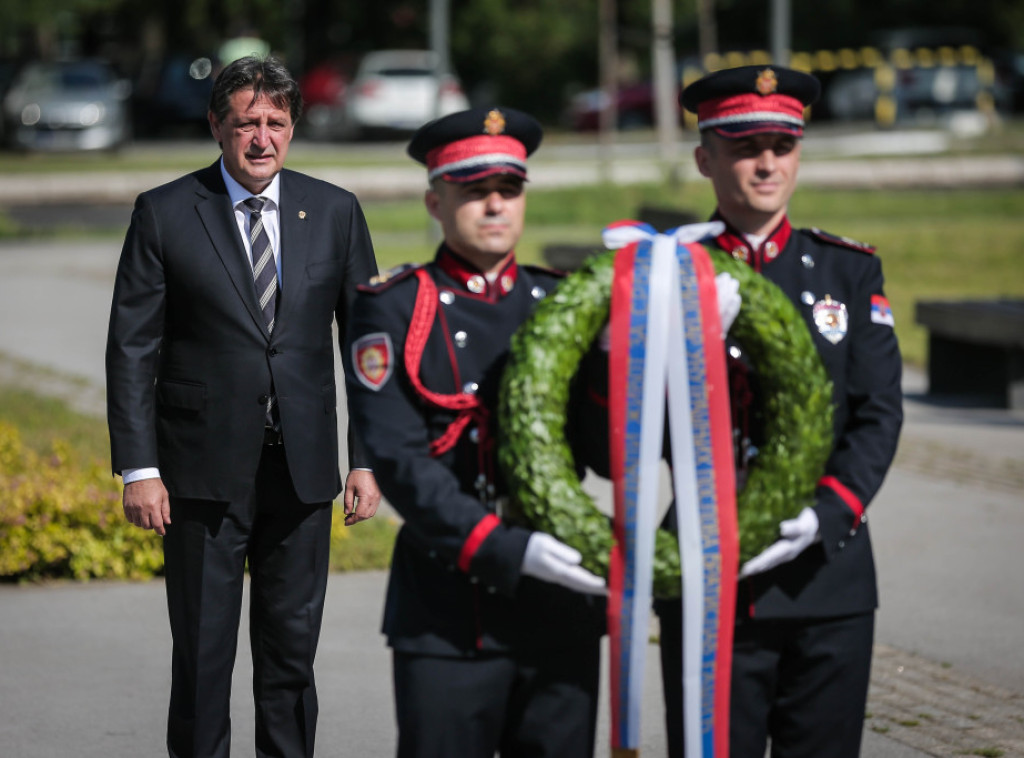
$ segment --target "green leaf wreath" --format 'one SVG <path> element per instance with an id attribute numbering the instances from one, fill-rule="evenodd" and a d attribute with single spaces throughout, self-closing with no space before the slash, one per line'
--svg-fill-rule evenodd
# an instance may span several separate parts
<path id="1" fill-rule="evenodd" d="M 498 455 L 509 488 L 511 507 L 535 529 L 547 532 L 582 552 L 584 567 L 606 577 L 613 539 L 610 522 L 582 488 L 565 434 L 570 388 L 578 365 L 608 319 L 615 250 L 590 257 L 581 268 L 561 282 L 514 335 L 500 394 L 499 423 L 501 434 Z M 778 538 L 778 523 L 810 505 L 832 445 L 832 387 L 802 317 L 778 287 L 720 250 L 708 249 L 717 273 L 728 272 L 739 281 L 743 305 L 729 333 L 744 349 L 761 383 L 766 436 L 737 500 L 741 561 L 751 558 Z M 677 537 L 661 528 L 656 535 L 653 590 L 656 597 L 674 597 L 680 595 L 680 570 Z"/>

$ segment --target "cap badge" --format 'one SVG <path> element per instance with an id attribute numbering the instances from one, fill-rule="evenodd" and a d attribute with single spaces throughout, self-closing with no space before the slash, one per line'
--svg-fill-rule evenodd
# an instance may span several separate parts
<path id="1" fill-rule="evenodd" d="M 484 132 L 489 135 L 494 136 L 504 133 L 506 124 L 505 116 L 497 109 L 493 109 L 487 115 L 484 122 Z"/>
<path id="2" fill-rule="evenodd" d="M 766 68 L 758 73 L 756 84 L 756 90 L 760 95 L 765 96 L 775 93 L 777 91 L 778 83 L 777 77 L 774 71 L 770 68 Z"/>

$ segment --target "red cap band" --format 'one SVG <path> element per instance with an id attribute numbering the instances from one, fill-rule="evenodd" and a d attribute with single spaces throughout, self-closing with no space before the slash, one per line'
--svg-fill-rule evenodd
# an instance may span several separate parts
<path id="1" fill-rule="evenodd" d="M 466 138 L 445 144 L 430 150 L 426 156 L 428 178 L 432 180 L 439 176 L 449 181 L 462 182 L 475 181 L 495 173 L 507 173 L 526 178 L 526 148 L 518 139 L 505 135 L 488 135 L 484 134 Z"/>
<path id="2" fill-rule="evenodd" d="M 699 129 L 711 128 L 733 137 L 762 132 L 777 131 L 802 136 L 804 123 L 803 115 L 804 105 L 800 100 L 794 97 L 777 93 L 765 96 L 754 93 L 742 93 L 708 100 L 699 104 L 697 112 Z"/>

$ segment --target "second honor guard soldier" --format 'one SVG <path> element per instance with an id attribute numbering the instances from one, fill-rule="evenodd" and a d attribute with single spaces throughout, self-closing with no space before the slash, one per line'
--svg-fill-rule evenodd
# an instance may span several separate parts
<path id="1" fill-rule="evenodd" d="M 725 223 L 725 231 L 713 242 L 779 286 L 801 314 L 833 385 L 834 444 L 812 506 L 780 525 L 780 540 L 741 567 L 733 657 L 730 742 L 732 758 L 762 758 L 770 740 L 772 758 L 853 758 L 859 754 L 869 679 L 877 592 L 866 510 L 881 485 L 895 452 L 901 423 L 901 361 L 879 260 L 870 246 L 814 229 L 793 229 L 788 218 L 788 203 L 796 187 L 805 107 L 818 98 L 819 82 L 809 74 L 772 66 L 750 66 L 714 72 L 685 88 L 681 104 L 697 115 L 701 141 L 694 154 L 700 173 L 711 180 L 718 205 L 714 218 Z M 680 604 L 659 605 L 670 753 L 679 757 L 681 677 L 679 654 Z"/>
<path id="2" fill-rule="evenodd" d="M 583 758 L 593 755 L 599 675 L 599 643 L 604 627 L 604 580 L 580 568 L 578 553 L 546 534 L 508 523 L 501 512 L 504 490 L 495 459 L 498 387 L 512 334 L 559 279 L 554 273 L 518 263 L 514 251 L 523 229 L 527 159 L 541 141 L 542 129 L 532 117 L 509 108 L 466 110 L 424 125 L 413 137 L 407 152 L 427 167 L 426 209 L 442 226 L 444 238 L 432 263 L 400 267 L 362 287 L 349 334 L 349 396 L 353 422 L 367 448 L 382 492 L 404 519 L 394 551 L 382 628 L 392 649 L 399 756 L 446 758 L 538 757 Z"/>

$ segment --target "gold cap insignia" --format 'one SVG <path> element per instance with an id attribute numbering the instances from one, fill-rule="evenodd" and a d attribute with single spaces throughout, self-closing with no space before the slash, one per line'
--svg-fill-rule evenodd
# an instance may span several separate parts
<path id="1" fill-rule="evenodd" d="M 775 73 L 772 69 L 768 68 L 759 72 L 756 84 L 756 90 L 760 95 L 765 96 L 775 93 L 777 91 L 778 81 Z"/>
<path id="2" fill-rule="evenodd" d="M 493 136 L 501 134 L 505 131 L 506 121 L 504 116 L 499 109 L 493 109 L 487 115 L 484 122 L 484 132 L 489 135 Z"/>

